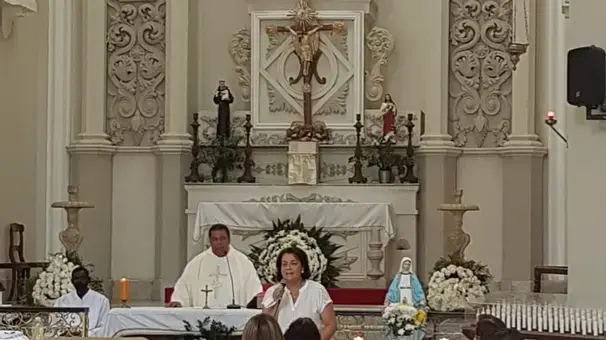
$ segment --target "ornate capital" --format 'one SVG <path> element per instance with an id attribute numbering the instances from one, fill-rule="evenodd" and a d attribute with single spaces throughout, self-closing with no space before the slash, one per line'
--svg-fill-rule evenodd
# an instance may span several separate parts
<path id="1" fill-rule="evenodd" d="M 2 34 L 5 39 L 9 38 L 12 32 L 14 21 L 17 18 L 22 17 L 31 13 L 37 12 L 37 5 L 36 0 L 0 0 L 0 21 L 2 32 Z"/>

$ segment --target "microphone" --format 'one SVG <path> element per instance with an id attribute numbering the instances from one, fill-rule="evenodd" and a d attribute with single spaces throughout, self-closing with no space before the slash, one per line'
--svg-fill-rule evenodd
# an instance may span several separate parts
<path id="1" fill-rule="evenodd" d="M 276 318 L 281 302 L 283 296 L 285 291 L 285 283 L 281 282 L 279 287 L 275 290 L 272 297 L 277 301 L 276 305 L 275 306 L 274 312 L 272 316 Z"/>
<path id="2" fill-rule="evenodd" d="M 225 255 L 227 263 L 230 279 L 231 284 L 232 296 L 232 303 L 226 306 L 227 309 L 239 309 L 243 308 L 239 305 L 235 303 L 235 291 L 233 278 L 229 259 L 229 253 Z"/>

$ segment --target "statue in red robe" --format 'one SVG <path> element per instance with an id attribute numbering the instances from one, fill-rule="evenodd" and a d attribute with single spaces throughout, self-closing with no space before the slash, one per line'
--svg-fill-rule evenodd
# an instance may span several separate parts
<path id="1" fill-rule="evenodd" d="M 383 125 L 383 129 L 382 133 L 384 141 L 388 141 L 395 137 L 396 129 L 396 124 L 397 108 L 395 104 L 392 99 L 390 94 L 386 94 L 383 102 L 380 109 L 382 113 Z"/>

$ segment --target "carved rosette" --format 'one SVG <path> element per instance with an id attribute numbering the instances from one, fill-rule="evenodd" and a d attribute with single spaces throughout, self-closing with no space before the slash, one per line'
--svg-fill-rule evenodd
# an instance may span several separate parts
<path id="1" fill-rule="evenodd" d="M 154 145 L 164 131 L 164 100 L 165 60 L 165 27 L 166 9 L 165 0 L 133 1 L 107 0 L 108 9 L 107 58 L 108 83 L 107 88 L 107 130 L 113 144 L 139 146 Z"/>
<path id="2" fill-rule="evenodd" d="M 451 19 L 450 40 L 451 45 L 450 68 L 450 131 L 457 147 L 488 147 L 503 146 L 510 131 L 512 74 L 512 63 L 507 48 L 511 36 L 512 8 L 512 0 L 450 0 Z"/>
<path id="3" fill-rule="evenodd" d="M 366 47 L 371 52 L 372 60 L 372 65 L 369 71 L 366 71 L 365 90 L 366 99 L 370 101 L 378 101 L 382 99 L 384 91 L 383 84 L 385 80 L 383 69 L 387 64 L 389 57 L 393 51 L 394 47 L 394 39 L 391 33 L 386 29 L 374 26 L 366 36 Z"/>

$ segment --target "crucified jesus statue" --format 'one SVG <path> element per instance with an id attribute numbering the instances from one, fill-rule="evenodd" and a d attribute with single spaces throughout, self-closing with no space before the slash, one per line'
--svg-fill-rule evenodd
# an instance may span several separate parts
<path id="1" fill-rule="evenodd" d="M 326 84 L 326 78 L 320 76 L 317 68 L 317 64 L 321 54 L 319 49 L 320 43 L 319 31 L 330 31 L 334 33 L 340 33 L 346 30 L 346 25 L 342 22 L 336 22 L 328 24 L 319 24 L 316 18 L 317 14 L 310 5 L 308 0 L 299 0 L 296 7 L 291 12 L 289 16 L 295 23 L 291 26 L 282 26 L 268 25 L 265 32 L 269 35 L 275 35 L 279 33 L 290 33 L 292 37 L 292 43 L 295 53 L 299 60 L 300 66 L 297 77 L 289 77 L 289 83 L 293 85 L 303 81 L 303 122 L 293 122 L 287 132 L 287 139 L 295 141 L 314 141 L 323 142 L 329 139 L 329 132 L 324 123 L 320 121 L 314 122 L 312 118 L 312 80 L 314 79 L 321 85 Z"/>

